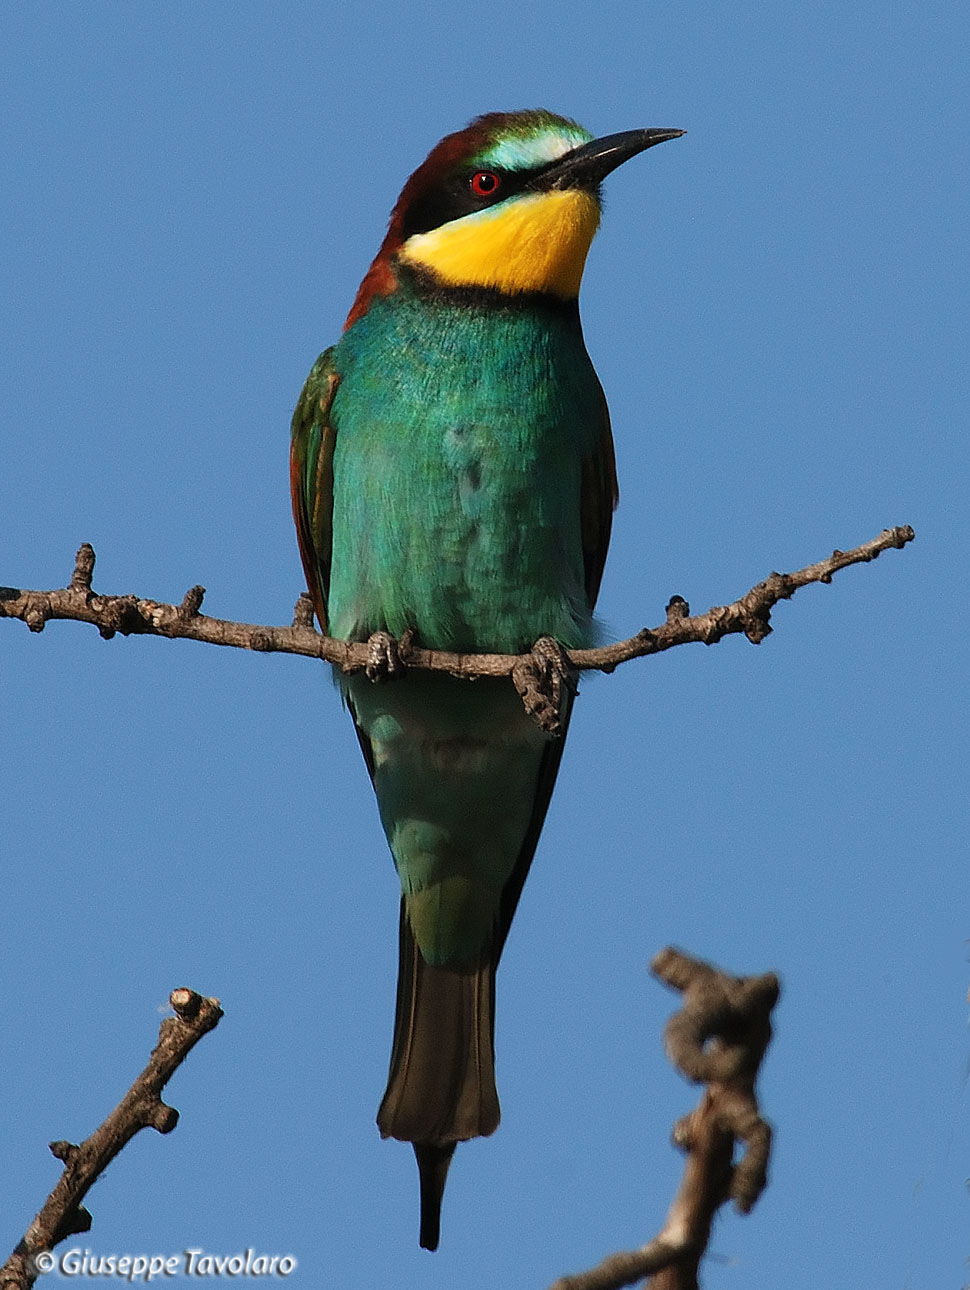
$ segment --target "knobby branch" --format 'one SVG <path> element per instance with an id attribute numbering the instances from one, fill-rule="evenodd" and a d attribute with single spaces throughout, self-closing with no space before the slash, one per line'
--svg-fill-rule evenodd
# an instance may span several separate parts
<path id="1" fill-rule="evenodd" d="M 912 526 L 901 526 L 883 530 L 878 536 L 848 551 L 834 550 L 830 556 L 791 573 L 772 573 L 734 602 L 692 616 L 687 600 L 675 595 L 666 607 L 666 621 L 655 628 L 644 628 L 630 638 L 598 648 L 562 651 L 548 638 L 542 638 L 528 655 L 457 653 L 426 648 L 410 633 L 398 643 L 382 632 L 363 642 L 345 642 L 322 635 L 314 629 L 312 604 L 306 593 L 299 597 L 291 626 L 256 625 L 211 617 L 200 612 L 206 588 L 194 585 L 177 605 L 131 595 L 104 595 L 93 590 L 94 550 L 87 542 L 80 547 L 69 586 L 44 592 L 0 586 L 0 617 L 20 619 L 35 633 L 55 619 L 92 623 L 106 640 L 116 635 L 155 635 L 259 651 L 296 654 L 328 661 L 348 673 L 364 670 L 376 681 L 411 668 L 448 673 L 460 677 L 512 677 L 526 706 L 542 726 L 555 732 L 562 680 L 587 669 L 610 672 L 622 663 L 689 643 L 713 644 L 730 634 L 742 634 L 757 645 L 771 632 L 770 614 L 775 605 L 811 583 L 829 583 L 837 572 L 851 565 L 870 562 L 887 549 L 900 549 L 916 537 Z"/>
<path id="2" fill-rule="evenodd" d="M 218 1001 L 181 986 L 171 993 L 169 1001 L 175 1015 L 161 1022 L 157 1043 L 147 1064 L 120 1102 L 101 1125 L 79 1146 L 66 1141 L 50 1142 L 49 1149 L 64 1165 L 63 1174 L 5 1264 L 0 1269 L 0 1290 L 30 1290 L 39 1274 L 53 1269 L 53 1263 L 43 1264 L 41 1257 L 72 1235 L 90 1231 L 93 1218 L 82 1202 L 103 1171 L 140 1130 L 151 1127 L 163 1135 L 173 1131 L 179 1119 L 178 1111 L 161 1101 L 161 1091 L 195 1045 L 217 1025 L 223 1014 Z"/>
<path id="3" fill-rule="evenodd" d="M 587 1271 L 559 1278 L 549 1290 L 617 1290 L 647 1279 L 646 1290 L 698 1290 L 698 1273 L 718 1209 L 730 1199 L 741 1213 L 749 1213 L 766 1187 L 772 1134 L 770 1125 L 761 1115 L 756 1093 L 756 1078 L 771 1038 L 771 1015 L 781 990 L 775 973 L 738 978 L 670 946 L 655 956 L 650 969 L 659 980 L 682 994 L 682 1007 L 667 1023 L 663 1036 L 668 1057 L 687 1079 L 705 1086 L 699 1105 L 674 1126 L 673 1142 L 686 1156 L 683 1176 L 660 1233 L 639 1249 L 612 1254 Z M 736 1147 L 742 1152 L 736 1164 L 733 1160 Z"/>

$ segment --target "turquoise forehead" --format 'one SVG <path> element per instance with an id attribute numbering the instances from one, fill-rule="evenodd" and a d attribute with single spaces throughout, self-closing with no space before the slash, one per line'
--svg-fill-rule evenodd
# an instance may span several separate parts
<path id="1" fill-rule="evenodd" d="M 578 125 L 564 123 L 545 126 L 527 133 L 505 135 L 495 140 L 472 158 L 473 164 L 489 165 L 508 170 L 528 170 L 555 160 L 576 148 L 592 140 L 593 135 Z"/>

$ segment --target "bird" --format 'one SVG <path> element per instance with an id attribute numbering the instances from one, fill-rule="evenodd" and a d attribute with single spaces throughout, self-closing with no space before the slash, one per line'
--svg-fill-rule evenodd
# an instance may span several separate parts
<path id="1" fill-rule="evenodd" d="M 388 1084 L 376 1119 L 382 1136 L 413 1143 L 420 1177 L 420 1246 L 437 1249 L 445 1179 L 458 1142 L 493 1133 L 501 1117 L 494 1073 L 495 973 L 553 792 L 574 696 L 565 686 L 558 732 L 539 728 L 507 677 L 468 680 L 444 673 L 398 668 L 397 641 L 462 653 L 526 654 L 541 640 L 567 651 L 596 642 L 593 616 L 619 491 L 606 399 L 585 347 L 577 301 L 586 258 L 601 217 L 601 183 L 618 165 L 683 130 L 638 129 L 597 137 L 567 117 L 539 109 L 486 113 L 440 141 L 404 184 L 376 256 L 364 276 L 338 341 L 314 363 L 293 414 L 290 465 L 293 511 L 307 583 L 322 633 L 342 641 L 370 642 L 386 679 L 378 685 L 362 672 L 337 677 L 361 747 L 401 886 L 397 999 Z"/>

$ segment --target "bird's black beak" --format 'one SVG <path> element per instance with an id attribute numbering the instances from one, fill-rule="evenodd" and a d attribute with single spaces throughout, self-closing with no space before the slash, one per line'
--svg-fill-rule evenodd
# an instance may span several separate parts
<path id="1" fill-rule="evenodd" d="M 578 188 L 594 189 L 617 167 L 639 153 L 655 145 L 681 136 L 686 132 L 678 129 L 641 129 L 604 136 L 579 147 L 553 162 L 534 176 L 526 186 L 525 191 L 545 191 Z"/>

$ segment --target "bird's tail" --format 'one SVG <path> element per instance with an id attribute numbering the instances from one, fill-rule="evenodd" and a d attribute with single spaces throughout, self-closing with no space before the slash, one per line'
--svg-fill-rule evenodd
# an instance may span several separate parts
<path id="1" fill-rule="evenodd" d="M 402 899 L 399 944 L 400 955 L 395 1026 L 388 1085 L 376 1119 L 382 1136 L 413 1142 L 421 1181 L 421 1246 L 433 1250 L 438 1244 L 440 1207 L 448 1168 L 457 1142 L 493 1133 L 499 1123 L 500 1111 L 495 1083 L 493 1046 L 495 965 L 490 954 L 480 966 L 458 969 L 428 965 L 417 947 Z"/>

